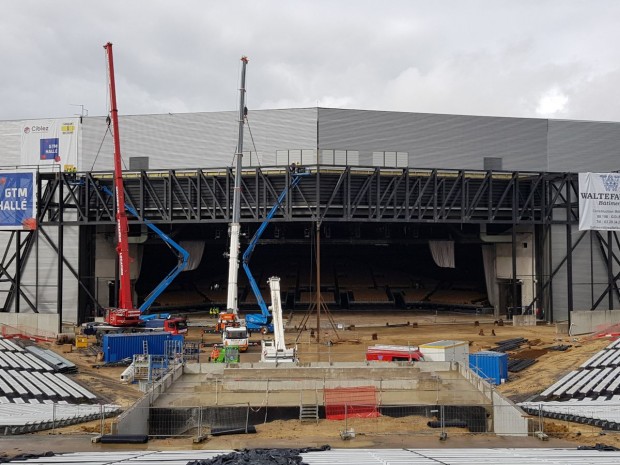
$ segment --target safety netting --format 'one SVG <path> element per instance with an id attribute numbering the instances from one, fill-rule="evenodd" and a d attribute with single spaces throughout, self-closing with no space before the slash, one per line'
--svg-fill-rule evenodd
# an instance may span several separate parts
<path id="1" fill-rule="evenodd" d="M 326 418 L 329 420 L 342 420 L 348 418 L 372 418 L 380 416 L 377 406 L 377 395 L 375 386 L 359 386 L 357 387 L 341 387 L 324 389 L 324 402 Z"/>

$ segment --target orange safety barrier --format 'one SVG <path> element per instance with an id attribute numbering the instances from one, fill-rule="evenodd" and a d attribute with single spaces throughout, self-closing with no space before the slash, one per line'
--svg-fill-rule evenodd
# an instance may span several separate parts
<path id="1" fill-rule="evenodd" d="M 329 420 L 342 420 L 346 418 L 374 418 L 380 416 L 377 406 L 377 399 L 376 388 L 373 386 L 360 386 L 358 387 L 343 387 L 328 389 L 324 389 L 324 401 L 326 417 Z"/>

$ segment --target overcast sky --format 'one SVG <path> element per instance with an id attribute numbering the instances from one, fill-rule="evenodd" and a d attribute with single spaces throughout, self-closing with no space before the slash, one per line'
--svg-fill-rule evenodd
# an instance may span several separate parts
<path id="1" fill-rule="evenodd" d="M 90 116 L 106 115 L 108 106 L 104 43 L 112 41 L 114 48 L 119 114 L 145 114 L 237 110 L 240 57 L 246 54 L 250 60 L 247 71 L 247 100 L 249 109 L 325 107 L 435 113 L 620 121 L 620 2 L 615 0 L 454 0 L 450 1 L 350 0 L 261 1 L 151 0 L 62 1 L 3 0 L 0 4 L 0 120 L 63 117 L 80 113 L 82 104 Z"/>

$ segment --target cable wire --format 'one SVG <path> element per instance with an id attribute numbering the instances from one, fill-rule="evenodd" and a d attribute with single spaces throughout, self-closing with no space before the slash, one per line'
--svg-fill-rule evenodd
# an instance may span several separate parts
<path id="1" fill-rule="evenodd" d="M 93 171 L 94 169 L 95 164 L 100 153 L 104 142 L 107 135 L 109 133 L 111 134 L 109 122 L 105 133 L 104 134 L 94 160 L 92 165 L 90 171 Z"/>
<path id="2" fill-rule="evenodd" d="M 257 151 L 253 136 L 247 116 L 244 116 L 244 120 L 248 127 L 250 134 L 254 151 L 255 152 L 259 167 L 261 166 L 260 159 L 258 155 L 258 151 Z M 231 160 L 231 166 L 235 166 L 235 158 L 237 154 L 238 150 L 237 146 Z M 251 151 L 250 153 L 250 164 L 251 162 Z"/>
<path id="3" fill-rule="evenodd" d="M 260 159 L 255 143 L 251 129 L 248 119 L 246 115 L 245 119 L 251 138 L 253 147 L 256 154 L 256 158 L 258 163 L 258 166 L 261 167 L 261 163 Z M 250 160 L 251 162 L 251 157 Z"/>

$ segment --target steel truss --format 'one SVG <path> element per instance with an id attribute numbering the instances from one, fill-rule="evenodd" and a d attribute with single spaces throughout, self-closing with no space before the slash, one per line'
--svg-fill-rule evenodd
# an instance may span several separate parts
<path id="1" fill-rule="evenodd" d="M 563 266 L 567 269 L 568 308 L 572 311 L 572 253 L 585 233 L 573 239 L 573 228 L 578 222 L 578 183 L 576 173 L 503 172 L 464 170 L 360 167 L 312 166 L 307 168 L 310 173 L 287 197 L 273 221 L 314 223 L 353 222 L 503 224 L 513 229 L 513 273 L 516 277 L 516 227 L 522 225 L 533 226 L 537 232 L 538 250 L 544 251 L 547 259 L 538 261 L 537 298 L 530 305 L 553 309 L 552 283 Z M 232 213 L 234 172 L 232 168 L 215 169 L 155 170 L 124 173 L 126 200 L 139 214 L 140 219 L 130 219 L 130 223 L 138 224 L 143 218 L 161 224 L 230 223 Z M 115 224 L 114 199 L 101 191 L 100 185 L 112 186 L 112 172 L 39 174 L 39 219 L 40 227 L 91 226 Z M 290 183 L 290 171 L 281 167 L 243 168 L 241 206 L 241 223 L 262 222 L 283 188 Z M 607 257 L 609 282 L 607 288 L 595 302 L 594 309 L 608 296 L 611 309 L 613 294 L 620 298 L 617 282 L 620 276 L 612 271 L 613 262 L 620 264 L 617 254 L 607 252 L 611 246 L 611 236 L 605 240 L 599 233 L 602 253 Z M 555 224 L 566 229 L 566 255 L 552 270 L 551 228 Z M 12 282 L 19 282 L 19 271 L 11 277 L 3 261 L 0 273 Z M 59 244 L 53 248 L 62 256 L 62 234 L 59 232 Z M 4 311 L 16 293 L 13 288 L 5 302 Z M 59 289 L 63 277 L 59 266 Z M 548 320 L 554 320 L 551 310 L 547 314 Z M 89 288 L 78 279 L 83 290 Z M 616 246 L 620 245 L 614 232 Z"/>
<path id="2" fill-rule="evenodd" d="M 573 181 L 574 175 L 564 174 L 451 170 L 391 169 L 367 167 L 314 167 L 309 167 L 310 175 L 290 193 L 275 219 L 288 222 L 345 222 L 366 221 L 430 223 L 489 223 L 513 225 L 567 223 L 554 218 L 553 211 L 564 205 L 564 192 Z M 234 173 L 231 167 L 222 169 L 149 171 L 129 172 L 124 175 L 126 201 L 136 209 L 140 217 L 156 223 L 226 223 L 231 222 Z M 72 218 L 64 218 L 63 225 L 88 225 L 111 224 L 115 222 L 114 199 L 102 192 L 99 186 L 112 184 L 112 173 L 89 172 L 78 174 L 62 174 L 48 181 L 40 206 L 41 224 L 59 224 L 59 207 L 55 193 L 62 184 L 64 208 L 75 212 Z M 242 181 L 241 222 L 258 222 L 264 219 L 280 192 L 290 181 L 290 171 L 278 167 L 244 168 Z"/>

